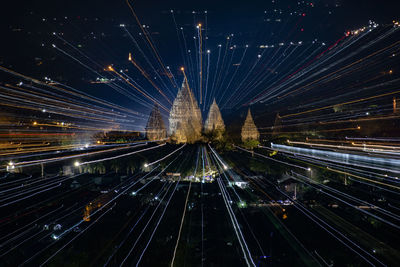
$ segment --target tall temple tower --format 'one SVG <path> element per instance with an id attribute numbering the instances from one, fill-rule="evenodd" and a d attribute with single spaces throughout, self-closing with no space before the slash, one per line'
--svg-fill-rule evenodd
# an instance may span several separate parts
<path id="1" fill-rule="evenodd" d="M 193 143 L 201 139 L 202 121 L 202 116 L 196 99 L 193 93 L 190 89 L 187 81 L 185 77 L 181 88 L 178 92 L 177 96 L 174 101 L 170 111 L 169 118 L 169 133 L 171 136 L 171 140 L 172 140 L 178 143 Z"/>
<path id="2" fill-rule="evenodd" d="M 255 124 L 250 111 L 250 109 L 249 107 L 246 119 L 242 127 L 241 132 L 241 138 L 243 142 L 250 140 L 259 140 L 260 135 L 258 130 Z"/>
<path id="3" fill-rule="evenodd" d="M 154 106 L 151 112 L 145 129 L 146 131 L 146 137 L 147 139 L 152 141 L 165 139 L 167 136 L 167 132 L 158 105 L 154 105 Z"/>

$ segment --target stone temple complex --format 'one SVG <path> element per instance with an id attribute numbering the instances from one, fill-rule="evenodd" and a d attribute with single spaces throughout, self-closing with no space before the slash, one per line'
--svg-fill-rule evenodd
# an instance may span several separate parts
<path id="1" fill-rule="evenodd" d="M 204 131 L 206 134 L 211 133 L 215 134 L 214 135 L 214 136 L 217 140 L 222 138 L 222 135 L 225 131 L 225 125 L 220 111 L 215 99 L 214 100 L 210 108 L 206 122 L 205 121 Z"/>
<path id="2" fill-rule="evenodd" d="M 259 140 L 259 136 L 260 136 L 259 132 L 255 124 L 251 114 L 250 109 L 248 109 L 248 111 L 246 119 L 242 127 L 241 134 L 241 138 L 243 142 L 250 140 Z"/>
<path id="3" fill-rule="evenodd" d="M 169 132 L 170 140 L 175 143 L 194 143 L 203 140 L 202 134 L 203 128 L 202 114 L 196 99 L 185 78 L 181 88 L 178 92 L 170 110 L 169 119 Z M 209 111 L 207 119 L 204 126 L 204 134 L 211 134 L 213 139 L 220 140 L 225 132 L 225 125 L 220 111 L 215 99 L 214 99 Z M 167 136 L 167 131 L 162 118 L 158 105 L 155 105 L 150 115 L 145 129 L 147 139 L 152 141 L 165 139 Z M 255 127 L 254 123 L 251 118 L 251 121 Z"/>
<path id="4" fill-rule="evenodd" d="M 146 131 L 146 137 L 147 139 L 152 141 L 165 139 L 167 137 L 167 133 L 166 128 L 159 109 L 157 104 L 155 105 L 151 112 L 145 129 Z"/>
<path id="5" fill-rule="evenodd" d="M 202 139 L 202 115 L 196 99 L 193 93 L 189 87 L 188 83 L 186 79 L 184 79 L 181 89 L 178 92 L 177 96 L 174 101 L 169 115 L 169 133 L 171 137 L 171 140 L 177 143 L 193 143 Z"/>

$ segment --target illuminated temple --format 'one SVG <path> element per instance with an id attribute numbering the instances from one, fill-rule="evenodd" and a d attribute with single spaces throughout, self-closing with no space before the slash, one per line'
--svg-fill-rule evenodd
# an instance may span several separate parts
<path id="1" fill-rule="evenodd" d="M 186 79 L 182 82 L 182 86 L 177 95 L 174 101 L 170 111 L 169 118 L 169 133 L 173 142 L 180 143 L 193 143 L 201 140 L 202 134 L 202 117 L 201 112 L 196 99 L 193 93 L 189 87 Z"/>
<path id="2" fill-rule="evenodd" d="M 205 133 L 210 133 L 214 134 L 215 139 L 221 139 L 222 135 L 225 131 L 225 125 L 220 111 L 215 99 L 214 100 L 210 108 L 207 119 L 205 123 L 204 130 Z"/>
<path id="3" fill-rule="evenodd" d="M 250 109 L 248 109 L 248 111 L 246 119 L 242 127 L 241 134 L 241 138 L 243 142 L 250 140 L 258 140 L 260 135 L 258 130 L 255 124 L 251 114 Z"/>
<path id="4" fill-rule="evenodd" d="M 166 128 L 159 109 L 157 104 L 156 104 L 150 114 L 145 130 L 146 130 L 146 135 L 147 139 L 152 141 L 165 139 L 167 137 L 167 133 Z"/>

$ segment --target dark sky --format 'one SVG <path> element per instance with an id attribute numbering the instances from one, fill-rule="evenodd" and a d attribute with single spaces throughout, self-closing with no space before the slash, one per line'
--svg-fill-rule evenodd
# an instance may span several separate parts
<path id="1" fill-rule="evenodd" d="M 399 19 L 400 1 L 341 0 L 290 1 L 276 0 L 225 1 L 217 0 L 188 1 L 176 0 L 164 1 L 139 0 L 131 2 L 142 23 L 150 26 L 152 37 L 163 59 L 177 77 L 181 79 L 179 69 L 183 64 L 177 40 L 175 28 L 169 10 L 174 9 L 178 27 L 184 27 L 189 41 L 194 32 L 194 24 L 200 22 L 205 23 L 204 11 L 207 10 L 209 42 L 207 46 L 215 51 L 217 44 L 223 42 L 228 34 L 235 33 L 235 42 L 239 47 L 248 44 L 257 46 L 264 43 L 273 43 L 293 41 L 310 41 L 315 39 L 330 43 L 340 38 L 346 30 L 356 29 L 367 24 L 370 19 L 382 24 L 389 23 L 394 19 Z M 87 86 L 87 81 L 94 78 L 89 72 L 51 48 L 51 44 L 57 42 L 51 32 L 61 32 L 68 41 L 82 48 L 84 52 L 104 66 L 115 63 L 120 69 L 128 68 L 127 53 L 133 52 L 132 45 L 118 26 L 122 23 L 128 25 L 131 32 L 136 35 L 139 30 L 125 0 L 45 1 L 36 1 L 8 1 L 2 4 L 0 19 L 0 31 L 2 35 L 0 47 L 0 65 L 6 66 L 23 73 L 39 78 L 49 75 L 81 89 L 100 97 L 110 97 L 106 89 L 99 90 Z M 272 25 L 265 20 L 281 18 L 282 23 Z M 128 105 L 120 96 L 115 95 L 115 101 Z M 105 37 L 94 40 L 90 39 L 92 35 L 100 36 L 102 33 Z M 297 16 L 288 16 L 293 12 L 298 12 Z M 194 17 L 191 11 L 197 11 Z"/>
<path id="2" fill-rule="evenodd" d="M 304 12 L 308 15 L 301 22 L 305 30 L 302 38 L 317 38 L 327 40 L 333 40 L 345 30 L 359 27 L 366 24 L 370 18 L 380 23 L 388 23 L 399 16 L 398 11 L 400 7 L 399 1 L 345 0 L 332 0 L 298 1 L 301 3 L 313 3 L 315 8 L 307 8 L 302 4 L 299 9 L 296 1 L 279 0 L 223 1 L 208 0 L 196 1 L 168 0 L 170 1 L 138 0 L 132 3 L 143 24 L 151 25 L 153 31 L 159 33 L 163 42 L 176 42 L 176 35 L 172 35 L 174 28 L 169 12 L 170 8 L 175 10 L 178 24 L 188 26 L 193 25 L 192 11 L 202 12 L 208 10 L 208 26 L 211 34 L 247 33 L 254 32 L 259 33 L 265 25 L 260 24 L 265 10 L 269 12 L 274 9 L 282 10 L 286 12 L 295 11 Z M 21 44 L 19 37 L 25 38 L 27 45 L 31 41 L 35 41 L 35 37 L 17 36 L 10 30 L 14 28 L 22 28 L 25 32 L 30 31 L 37 33 L 51 32 L 64 29 L 58 23 L 62 17 L 67 16 L 71 23 L 78 23 L 71 19 L 96 18 L 107 21 L 108 26 L 115 26 L 122 23 L 135 25 L 135 22 L 124 0 L 112 1 L 99 0 L 73 1 L 6 1 L 1 8 L 1 31 L 3 39 L 0 58 L 19 55 L 23 53 L 22 49 L 29 50 Z M 40 18 L 48 18 L 47 23 L 40 23 Z M 204 17 L 198 14 L 197 21 L 202 21 Z M 107 28 L 104 24 L 93 26 Z M 51 21 L 57 17 L 59 21 Z"/>

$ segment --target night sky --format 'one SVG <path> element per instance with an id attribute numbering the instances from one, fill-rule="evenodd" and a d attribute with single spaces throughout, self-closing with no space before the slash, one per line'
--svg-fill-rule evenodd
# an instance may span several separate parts
<path id="1" fill-rule="evenodd" d="M 2 1 L 0 16 L 0 266 L 258 266 L 399 266 L 400 259 L 400 1 L 372 0 L 242 0 L 238 1 L 226 0 L 72 0 L 68 1 L 12 0 Z"/>
<path id="2" fill-rule="evenodd" d="M 361 1 L 309 1 L 276 1 L 251 1 L 245 4 L 241 1 L 133 1 L 133 7 L 142 24 L 149 26 L 148 31 L 165 65 L 169 66 L 179 85 L 183 77 L 179 69 L 185 62 L 182 57 L 183 45 L 182 38 L 178 39 L 176 30 L 183 27 L 186 38 L 188 49 L 195 50 L 192 39 L 196 34 L 195 24 L 200 23 L 207 24 L 207 39 L 203 49 L 211 49 L 210 75 L 214 74 L 218 44 L 224 44 L 227 35 L 234 34 L 231 45 L 243 50 L 245 44 L 250 46 L 248 54 L 253 53 L 255 58 L 260 51 L 257 47 L 264 44 L 275 44 L 301 41 L 305 44 L 315 41 L 321 43 L 331 44 L 343 36 L 344 32 L 362 27 L 372 20 L 380 24 L 391 23 L 396 17 L 396 1 Z M 134 37 L 138 37 L 140 30 L 125 1 L 69 1 L 61 5 L 54 1 L 18 1 L 7 4 L 7 8 L 2 8 L 1 25 L 2 39 L 0 53 L 0 64 L 19 72 L 38 78 L 50 77 L 86 92 L 143 113 L 144 118 L 150 112 L 150 108 L 128 100 L 119 94 L 102 85 L 92 87 L 89 82 L 95 80 L 97 75 L 67 56 L 52 48 L 52 43 L 69 52 L 77 52 L 55 37 L 53 33 L 61 34 L 63 38 L 99 64 L 98 66 L 89 65 L 102 74 L 107 75 L 99 66 L 113 65 L 118 69 L 129 71 L 129 75 L 164 104 L 162 97 L 157 92 L 134 68 L 127 60 L 128 53 L 139 53 L 125 32 L 119 26 L 123 23 Z M 267 84 L 261 84 L 248 95 L 247 101 L 259 94 Z M 246 58 L 242 63 L 243 67 L 236 75 L 245 75 L 244 67 L 250 68 L 252 62 Z M 284 63 L 292 67 L 306 54 Z M 217 94 L 217 101 L 221 106 L 218 96 L 227 97 L 233 89 Z M 168 84 L 171 99 L 178 89 Z M 237 52 L 231 63 L 239 61 L 241 53 Z M 239 78 L 231 82 L 232 88 L 241 83 Z M 228 116 L 237 109 L 222 109 Z M 171 13 L 173 9 L 178 28 L 175 28 Z M 145 65 L 144 58 L 139 58 L 138 63 Z M 151 52 L 145 46 L 144 51 L 149 56 Z M 143 48 L 146 44 L 142 39 L 139 45 Z M 76 58 L 81 59 L 83 55 L 75 54 Z M 159 68 L 162 78 L 167 79 Z M 203 110 L 206 116 L 207 105 Z M 269 68 L 265 64 L 260 68 Z M 191 85 L 196 92 L 196 85 Z M 207 22 L 204 12 L 207 11 Z M 193 79 L 191 83 L 196 84 Z"/>

